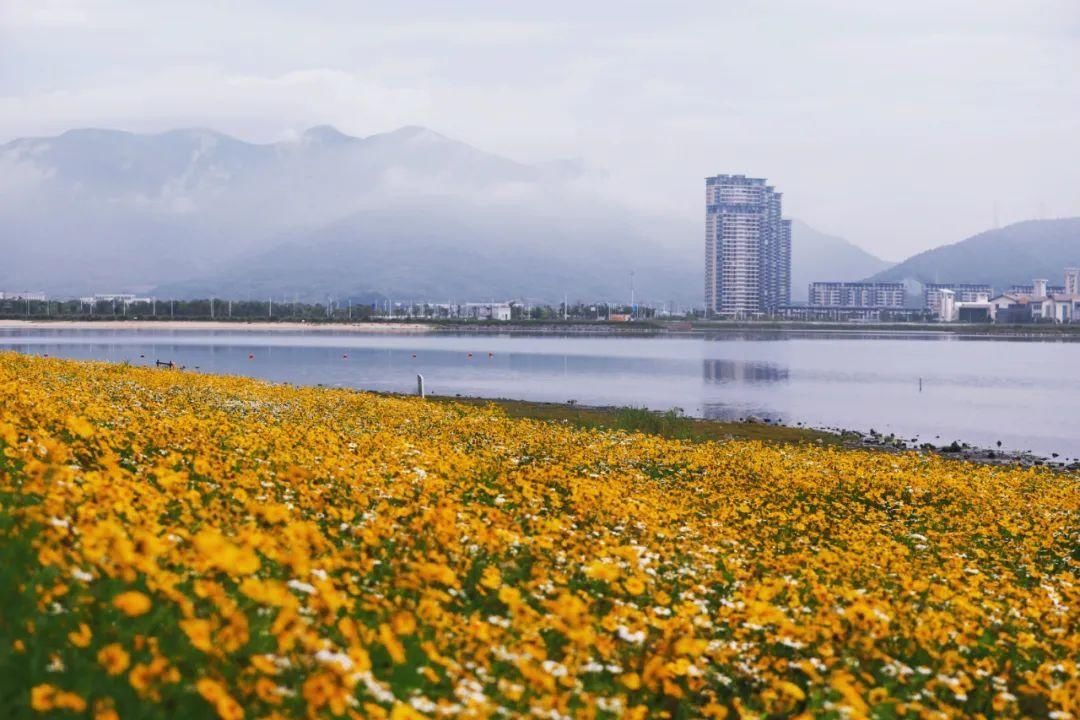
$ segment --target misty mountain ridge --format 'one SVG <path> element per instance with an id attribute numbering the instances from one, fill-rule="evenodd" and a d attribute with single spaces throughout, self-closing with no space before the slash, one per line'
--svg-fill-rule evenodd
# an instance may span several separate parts
<path id="1" fill-rule="evenodd" d="M 792 278 L 791 297 L 793 301 L 807 301 L 809 283 L 819 281 L 853 282 L 891 267 L 894 263 L 879 258 L 845 239 L 823 233 L 798 220 L 792 220 Z"/>
<path id="2" fill-rule="evenodd" d="M 650 217 L 592 190 L 600 175 L 576 158 L 529 165 L 488 153 L 423 127 L 411 126 L 363 138 L 350 136 L 330 126 L 316 126 L 289 140 L 264 144 L 249 143 L 206 128 L 181 129 L 150 135 L 99 129 L 72 130 L 55 137 L 18 139 L 0 147 L 1 287 L 66 295 L 125 290 L 175 296 L 260 297 L 282 292 L 311 299 L 377 294 L 419 300 L 523 297 L 557 302 L 565 293 L 574 298 L 627 301 L 632 270 L 638 298 L 699 305 L 702 285 L 702 224 L 694 218 Z M 794 298 L 802 297 L 809 279 L 854 280 L 883 268 L 883 262 L 847 242 L 796 223 L 793 252 Z"/>
<path id="3" fill-rule="evenodd" d="M 1080 267 L 1080 217 L 1042 220 L 1028 220 L 983 232 L 956 243 L 925 251 L 871 277 L 873 281 L 904 282 L 917 291 L 926 283 L 986 283 L 1000 292 L 1015 284 L 1029 284 L 1033 278 L 1048 278 L 1055 284 L 1061 284 L 1065 267 Z"/>

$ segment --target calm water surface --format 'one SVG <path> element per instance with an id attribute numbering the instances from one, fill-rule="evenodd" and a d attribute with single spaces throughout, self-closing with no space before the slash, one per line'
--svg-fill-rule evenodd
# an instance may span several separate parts
<path id="1" fill-rule="evenodd" d="M 565 402 L 572 399 L 587 405 L 631 405 L 662 409 L 678 407 L 695 416 L 732 420 L 752 416 L 794 424 L 878 431 L 940 444 L 958 440 L 989 447 L 1000 441 L 1005 448 L 1080 458 L 1080 342 L 895 335 L 724 335 L 702 338 L 648 338 L 418 334 L 400 335 L 275 331 L 0 329 L 0 348 L 35 354 L 147 364 L 171 360 L 199 372 L 245 375 L 277 381 L 403 392 L 415 392 L 416 374 L 423 373 L 429 393 Z"/>

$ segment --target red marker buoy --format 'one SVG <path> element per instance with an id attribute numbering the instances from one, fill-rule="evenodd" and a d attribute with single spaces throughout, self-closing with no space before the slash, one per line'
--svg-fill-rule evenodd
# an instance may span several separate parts
<path id="1" fill-rule="evenodd" d="M 493 358 L 493 353 L 491 352 L 489 352 L 488 355 L 489 358 Z"/>
<path id="2" fill-rule="evenodd" d="M 254 354 L 249 354 L 248 359 L 251 360 L 255 358 Z"/>

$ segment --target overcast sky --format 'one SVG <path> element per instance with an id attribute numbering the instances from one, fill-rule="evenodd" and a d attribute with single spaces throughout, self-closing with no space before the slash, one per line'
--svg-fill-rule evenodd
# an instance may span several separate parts
<path id="1" fill-rule="evenodd" d="M 785 194 L 785 213 L 893 259 L 981 231 L 998 221 L 1080 214 L 1080 0 L 805 0 L 611 1 L 599 0 L 314 1 L 0 0 L 0 141 L 88 126 L 154 131 L 184 126 L 211 127 L 252 141 L 274 141 L 323 122 L 360 136 L 415 123 L 496 153 L 529 162 L 576 156 L 608 173 L 610 185 L 647 210 L 702 217 L 703 176 L 725 172 L 766 176 Z"/>

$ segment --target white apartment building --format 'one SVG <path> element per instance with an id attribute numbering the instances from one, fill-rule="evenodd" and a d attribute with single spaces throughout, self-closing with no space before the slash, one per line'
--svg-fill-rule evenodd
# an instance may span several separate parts
<path id="1" fill-rule="evenodd" d="M 808 297 L 809 305 L 825 307 L 870 308 L 903 308 L 905 304 L 905 292 L 903 283 L 867 282 L 812 282 L 809 286 Z"/>
<path id="2" fill-rule="evenodd" d="M 763 179 L 734 175 L 719 175 L 706 179 L 705 297 L 708 314 L 739 318 L 767 314 L 790 302 L 791 222 L 782 218 L 781 195 Z"/>

